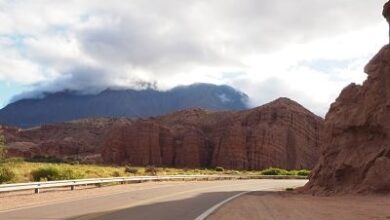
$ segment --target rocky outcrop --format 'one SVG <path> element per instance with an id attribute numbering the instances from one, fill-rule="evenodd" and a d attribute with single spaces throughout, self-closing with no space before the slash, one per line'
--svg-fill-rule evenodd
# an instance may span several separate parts
<path id="1" fill-rule="evenodd" d="M 281 98 L 266 105 L 249 110 L 239 111 L 213 112 L 201 109 L 188 109 L 162 116 L 145 119 L 91 119 L 43 126 L 30 129 L 3 128 L 7 141 L 9 155 L 31 158 L 38 156 L 53 157 L 63 159 L 76 159 L 85 162 L 102 162 L 110 164 L 129 164 L 143 166 L 147 165 L 196 168 L 221 166 L 225 168 L 240 169 L 263 169 L 271 166 L 291 169 L 312 168 L 319 157 L 319 151 L 321 144 L 320 133 L 322 132 L 323 120 L 313 114 L 297 103 L 286 98 Z"/>
<path id="2" fill-rule="evenodd" d="M 60 159 L 75 159 L 87 162 L 101 162 L 100 154 L 101 150 L 102 140 L 115 121 L 126 120 L 124 119 L 90 119 L 86 120 L 83 120 L 58 124 L 49 125 L 28 129 L 21 129 L 9 127 L 0 127 L 0 133 L 3 133 L 5 137 L 7 145 L 8 156 L 13 157 L 22 157 L 26 158 L 43 157 L 54 157 Z"/>
<path id="3" fill-rule="evenodd" d="M 379 192 L 390 192 L 390 156 L 390 46 L 388 45 L 381 49 L 379 53 L 366 65 L 365 71 L 368 75 L 368 79 L 364 82 L 362 86 L 352 84 L 345 88 L 337 99 L 332 105 L 325 119 L 324 148 L 319 162 L 314 170 L 309 182 L 303 190 L 316 194 L 350 193 Z"/>
<path id="4" fill-rule="evenodd" d="M 139 121 L 124 123 L 122 122 L 116 123 L 107 136 L 104 143 L 106 147 L 103 150 L 103 154 L 105 162 L 112 163 L 118 163 L 145 164 L 162 165 L 164 161 L 171 162 L 173 157 L 172 150 L 172 136 L 168 129 L 155 122 L 146 120 L 137 120 Z"/>
<path id="5" fill-rule="evenodd" d="M 268 104 L 251 110 L 236 112 L 226 112 L 214 113 L 199 109 L 186 110 L 162 117 L 117 125 L 108 133 L 103 149 L 103 160 L 108 163 L 130 163 L 134 165 L 147 165 L 189 167 L 209 167 L 222 166 L 226 168 L 243 169 L 261 169 L 273 166 L 291 169 L 312 168 L 319 157 L 319 150 L 321 143 L 320 134 L 322 130 L 322 119 L 316 116 L 295 102 L 284 97 Z"/>

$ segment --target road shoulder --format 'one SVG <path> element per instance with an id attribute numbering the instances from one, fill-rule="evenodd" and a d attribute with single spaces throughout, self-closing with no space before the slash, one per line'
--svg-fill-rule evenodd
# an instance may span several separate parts
<path id="1" fill-rule="evenodd" d="M 349 196 L 320 197 L 308 195 L 304 195 L 286 192 L 253 192 L 244 195 L 226 204 L 209 216 L 208 220 L 253 220 L 284 219 L 292 219 L 309 220 L 313 219 L 320 220 L 336 219 L 343 220 L 365 220 L 369 219 L 382 220 L 390 220 L 390 209 L 384 207 L 390 207 L 390 196 L 361 196 L 357 195 Z"/>

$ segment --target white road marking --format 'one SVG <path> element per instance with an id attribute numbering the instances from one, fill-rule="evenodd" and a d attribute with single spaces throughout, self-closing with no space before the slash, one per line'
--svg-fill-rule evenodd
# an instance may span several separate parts
<path id="1" fill-rule="evenodd" d="M 264 191 L 267 190 L 273 190 L 280 189 L 280 187 L 272 187 L 270 188 L 264 188 L 256 190 L 243 192 L 240 193 L 230 197 L 215 205 L 206 211 L 196 218 L 193 220 L 204 220 L 217 210 L 219 208 L 223 205 L 227 203 L 236 198 L 246 194 L 260 190 Z"/>
<path id="2" fill-rule="evenodd" d="M 220 207 L 230 201 L 238 197 L 249 193 L 254 191 L 246 191 L 248 192 L 243 192 L 235 195 L 226 199 L 219 203 L 215 205 L 203 213 L 194 220 L 204 220 Z"/>

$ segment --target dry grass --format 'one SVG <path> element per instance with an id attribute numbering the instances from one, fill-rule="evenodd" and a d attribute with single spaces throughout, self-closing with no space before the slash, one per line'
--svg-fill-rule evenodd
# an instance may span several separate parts
<path id="1" fill-rule="evenodd" d="M 96 165 L 79 164 L 59 163 L 37 162 L 27 162 L 21 159 L 16 159 L 14 158 L 0 164 L 0 167 L 6 167 L 11 169 L 15 174 L 13 179 L 8 182 L 12 183 L 33 181 L 32 173 L 40 169 L 54 168 L 60 171 L 71 170 L 84 178 L 101 178 L 108 177 L 129 176 L 152 175 L 210 175 L 215 174 L 222 175 L 220 174 L 231 175 L 262 175 L 261 171 L 226 170 L 216 169 L 189 169 L 169 168 L 153 167 L 153 171 L 157 173 L 150 173 L 151 167 L 131 167 L 132 170 L 137 172 L 126 172 L 130 168 L 127 166 L 118 166 Z"/>

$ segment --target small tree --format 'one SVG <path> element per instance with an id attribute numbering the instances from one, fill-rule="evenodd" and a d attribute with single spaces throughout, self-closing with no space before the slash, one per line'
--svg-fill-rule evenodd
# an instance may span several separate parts
<path id="1" fill-rule="evenodd" d="M 0 134 L 0 162 L 5 160 L 7 154 L 7 150 L 5 146 L 5 138 L 4 136 Z"/>

